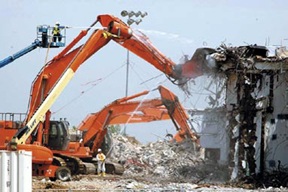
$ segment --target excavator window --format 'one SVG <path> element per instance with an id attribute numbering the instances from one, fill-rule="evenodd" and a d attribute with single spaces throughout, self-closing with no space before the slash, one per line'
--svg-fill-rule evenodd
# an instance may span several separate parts
<path id="1" fill-rule="evenodd" d="M 58 125 L 62 128 L 59 129 L 59 135 L 63 136 L 64 134 L 64 129 L 65 129 L 62 125 L 64 124 L 60 124 Z"/>
<path id="2" fill-rule="evenodd" d="M 51 138 L 56 138 L 57 136 L 57 129 L 56 124 L 52 124 L 51 128 L 50 129 L 50 134 L 49 134 Z"/>
<path id="3" fill-rule="evenodd" d="M 70 137 L 68 132 L 68 128 L 64 122 L 62 121 L 50 121 L 49 136 L 48 144 L 49 148 L 56 150 L 65 150 L 70 140 Z"/>

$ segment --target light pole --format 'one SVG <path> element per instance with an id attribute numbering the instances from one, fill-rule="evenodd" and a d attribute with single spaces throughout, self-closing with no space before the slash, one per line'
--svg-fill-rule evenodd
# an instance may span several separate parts
<path id="1" fill-rule="evenodd" d="M 140 19 L 143 18 L 149 14 L 147 12 L 143 12 L 139 11 L 138 12 L 130 11 L 123 10 L 121 13 L 121 16 L 125 17 L 128 16 L 127 23 L 130 27 L 133 23 L 136 23 L 138 26 L 142 21 L 142 19 Z M 129 50 L 127 50 L 127 60 L 126 67 L 127 65 L 126 72 L 126 84 L 125 95 L 127 98 L 128 94 L 128 90 L 129 70 L 130 61 L 129 60 Z M 124 127 L 123 134 L 126 135 L 126 124 Z M 134 16 L 137 17 L 141 17 L 141 18 L 139 19 L 135 19 L 131 18 Z"/>
<path id="2" fill-rule="evenodd" d="M 130 26 L 134 23 L 138 25 L 142 22 L 142 20 L 141 18 L 143 18 L 149 14 L 147 12 L 143 12 L 139 11 L 138 12 L 130 11 L 123 10 L 121 13 L 121 16 L 125 17 L 128 16 L 127 23 Z M 126 84 L 125 95 L 127 98 L 128 94 L 128 88 L 129 72 L 129 67 L 130 63 L 129 58 L 129 50 L 127 50 L 127 60 L 126 77 Z M 137 17 L 141 17 L 140 19 L 135 19 L 131 18 L 134 16 Z"/>

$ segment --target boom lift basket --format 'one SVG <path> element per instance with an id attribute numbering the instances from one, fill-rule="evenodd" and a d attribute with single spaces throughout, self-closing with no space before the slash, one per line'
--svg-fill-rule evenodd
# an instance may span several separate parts
<path id="1" fill-rule="evenodd" d="M 61 40 L 59 41 L 58 37 L 56 41 L 53 41 L 53 27 L 52 27 L 48 25 L 40 25 L 38 26 L 37 27 L 37 38 L 41 43 L 40 47 L 45 48 L 54 48 L 65 47 L 66 41 L 66 28 L 67 27 L 63 26 L 58 27 L 60 28 L 61 36 Z"/>

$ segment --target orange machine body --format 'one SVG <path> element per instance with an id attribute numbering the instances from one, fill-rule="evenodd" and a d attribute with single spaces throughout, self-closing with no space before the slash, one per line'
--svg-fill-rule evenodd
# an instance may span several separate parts
<path id="1" fill-rule="evenodd" d="M 146 36 L 142 35 L 136 35 L 129 26 L 117 18 L 111 15 L 99 15 L 97 19 L 88 29 L 81 31 L 79 35 L 60 53 L 47 63 L 43 67 L 38 74 L 32 84 L 28 109 L 27 116 L 24 122 L 25 127 L 17 130 L 16 134 L 12 138 L 14 142 L 10 142 L 14 149 L 18 142 L 22 144 L 27 144 L 27 149 L 33 151 L 33 146 L 35 146 L 35 157 L 33 160 L 34 168 L 41 161 L 50 162 L 46 160 L 50 153 L 48 148 L 45 152 L 44 146 L 47 146 L 50 123 L 50 118 L 51 114 L 49 110 L 54 101 L 53 98 L 57 98 L 80 66 L 88 59 L 111 40 L 115 41 L 148 62 L 167 75 L 169 78 L 177 80 L 191 78 L 182 75 L 183 66 L 177 67 L 174 62 L 167 58 L 158 50 L 153 46 Z M 104 29 L 96 29 L 84 44 L 79 46 L 73 50 L 71 50 L 93 27 L 99 21 L 102 25 Z M 1 146 L 10 149 L 6 143 L 11 137 L 14 131 L 2 129 L 1 132 L 2 137 Z M 199 71 L 190 72 L 201 76 L 201 68 L 193 67 Z M 106 118 L 107 112 L 98 115 L 98 118 Z M 96 138 L 102 138 L 106 131 L 97 134 Z M 37 151 L 43 150 L 43 158 Z M 193 65 L 201 66 L 201 64 L 192 62 Z M 42 118 L 43 112 L 47 114 Z M 115 107 L 116 112 L 119 112 L 117 107 Z M 43 123 L 43 118 L 45 121 L 45 126 Z M 86 139 L 91 141 L 91 138 Z M 19 147 L 23 145 L 18 145 Z M 95 130 L 90 131 L 94 132 Z"/>

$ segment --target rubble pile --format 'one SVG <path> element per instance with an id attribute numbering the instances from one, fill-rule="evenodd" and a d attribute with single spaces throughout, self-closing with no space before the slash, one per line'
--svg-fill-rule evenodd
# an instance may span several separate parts
<path id="1" fill-rule="evenodd" d="M 118 160 L 124 163 L 125 169 L 124 175 L 130 176 L 153 177 L 159 177 L 166 180 L 176 180 L 180 182 L 188 181 L 196 183 L 207 182 L 224 182 L 228 180 L 227 168 L 220 167 L 214 163 L 203 159 L 199 150 L 197 152 L 195 145 L 191 140 L 187 140 L 181 143 L 177 143 L 165 140 L 159 140 L 155 142 L 144 145 L 141 144 L 130 137 L 126 137 L 118 135 L 113 138 L 113 148 L 108 155 L 109 158 L 114 161 Z"/>
<path id="2" fill-rule="evenodd" d="M 137 140 L 132 137 L 118 135 L 113 137 L 113 149 L 106 155 L 111 161 L 119 160 L 125 162 L 126 170 L 122 176 L 108 174 L 104 177 L 96 175 L 75 175 L 71 180 L 66 182 L 57 181 L 51 181 L 47 178 L 33 178 L 33 192 L 58 191 L 134 191 L 213 191 L 240 191 L 244 192 L 261 191 L 275 191 L 274 188 L 262 189 L 253 190 L 251 186 L 241 185 L 240 187 L 227 183 L 215 183 L 225 180 L 225 168 L 221 168 L 214 163 L 201 158 L 201 153 L 195 150 L 193 141 L 186 141 L 180 144 L 164 140 L 160 140 L 156 142 L 145 145 L 140 144 Z M 285 191 L 281 188 L 277 188 L 276 191 Z"/>

